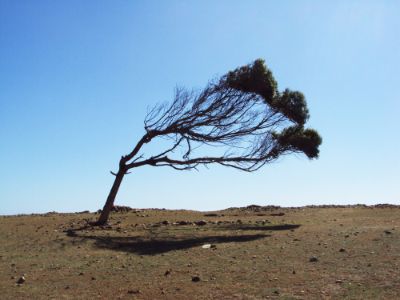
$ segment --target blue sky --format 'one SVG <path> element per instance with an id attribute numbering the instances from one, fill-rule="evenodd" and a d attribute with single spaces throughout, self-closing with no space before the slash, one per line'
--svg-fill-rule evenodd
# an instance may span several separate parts
<path id="1" fill-rule="evenodd" d="M 120 155 L 127 154 L 143 133 L 143 121 L 147 107 L 172 98 L 175 87 L 201 88 L 210 79 L 258 58 L 264 58 L 278 82 L 280 89 L 289 88 L 302 91 L 306 96 L 311 114 L 308 125 L 318 130 L 323 138 L 319 160 L 310 161 L 302 156 L 286 157 L 251 174 L 221 167 L 201 168 L 199 172 L 180 172 L 170 169 L 146 167 L 137 169 L 125 178 L 115 204 L 137 207 L 178 208 L 207 210 L 252 204 L 294 206 L 313 204 L 390 203 L 400 204 L 399 180 L 400 158 L 399 120 L 400 106 L 400 25 L 398 1 L 16 1 L 0 0 L 0 214 L 29 213 L 33 212 L 95 210 L 102 207 L 113 180 L 108 170 L 116 170 Z"/>

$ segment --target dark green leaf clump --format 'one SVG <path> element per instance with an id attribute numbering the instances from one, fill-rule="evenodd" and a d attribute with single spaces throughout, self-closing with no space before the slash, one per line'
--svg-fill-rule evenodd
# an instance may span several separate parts
<path id="1" fill-rule="evenodd" d="M 294 151 L 302 152 L 307 155 L 308 158 L 317 158 L 319 153 L 319 146 L 322 142 L 322 139 L 316 130 L 312 129 L 305 129 L 301 126 L 293 126 L 286 128 L 280 133 L 275 133 L 274 136 L 277 142 L 277 145 L 274 151 L 278 154 L 289 150 Z"/>
<path id="2" fill-rule="evenodd" d="M 271 71 L 265 66 L 264 60 L 260 59 L 256 59 L 252 64 L 241 67 L 229 72 L 226 76 L 225 81 L 230 88 L 236 89 L 245 92 L 251 93 L 255 93 L 263 97 L 266 102 L 271 105 L 275 96 L 277 92 L 277 83 L 274 78 Z"/>
<path id="3" fill-rule="evenodd" d="M 272 106 L 283 114 L 288 118 L 294 122 L 301 125 L 305 124 L 309 117 L 309 113 L 305 99 L 304 95 L 300 92 L 296 91 L 292 91 L 287 89 L 280 95 L 275 99 Z"/>
<path id="4" fill-rule="evenodd" d="M 287 118 L 296 123 L 302 125 L 306 122 L 309 117 L 307 106 L 304 95 L 300 92 L 287 89 L 282 93 L 279 93 L 277 83 L 273 76 L 272 72 L 266 67 L 264 60 L 258 59 L 251 64 L 241 67 L 229 72 L 224 79 L 226 84 L 231 88 L 247 93 L 254 93 L 260 95 L 265 102 L 273 109 L 285 115 Z"/>

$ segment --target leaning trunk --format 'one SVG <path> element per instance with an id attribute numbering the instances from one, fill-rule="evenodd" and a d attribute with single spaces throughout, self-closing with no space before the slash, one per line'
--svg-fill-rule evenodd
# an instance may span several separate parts
<path id="1" fill-rule="evenodd" d="M 98 220 L 95 224 L 96 225 L 103 225 L 107 223 L 109 216 L 110 213 L 114 205 L 114 201 L 118 192 L 121 183 L 125 174 L 125 170 L 124 170 L 120 168 L 117 174 L 116 175 L 114 182 L 108 196 L 105 204 Z"/>

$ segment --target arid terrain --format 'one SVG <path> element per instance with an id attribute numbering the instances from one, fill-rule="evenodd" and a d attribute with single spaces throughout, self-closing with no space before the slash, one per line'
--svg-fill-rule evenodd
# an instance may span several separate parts
<path id="1" fill-rule="evenodd" d="M 112 213 L 109 226 L 87 227 L 87 220 L 95 220 L 98 214 L 85 212 L 73 214 L 49 213 L 40 215 L 0 216 L 0 299 L 7 299 L 360 299 L 400 299 L 400 207 L 385 205 L 369 207 L 359 205 L 342 207 L 333 206 L 319 207 L 288 208 L 251 206 L 212 212 L 202 212 L 179 210 L 135 209 L 120 208 Z"/>

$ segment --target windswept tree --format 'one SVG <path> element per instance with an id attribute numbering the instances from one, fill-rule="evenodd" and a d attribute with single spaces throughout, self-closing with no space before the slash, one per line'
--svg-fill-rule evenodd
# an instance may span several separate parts
<path id="1" fill-rule="evenodd" d="M 106 224 L 123 178 L 132 169 L 143 166 L 168 167 L 178 170 L 190 170 L 202 165 L 216 164 L 249 172 L 256 171 L 266 164 L 275 161 L 282 155 L 294 153 L 303 153 L 310 159 L 317 158 L 322 140 L 316 130 L 303 127 L 310 116 L 304 96 L 301 92 L 286 89 L 280 92 L 271 71 L 267 68 L 263 60 L 259 59 L 252 63 L 229 72 L 220 78 L 210 82 L 201 91 L 188 91 L 184 89 L 177 89 L 172 103 L 157 105 L 145 117 L 144 126 L 145 132 L 130 153 L 120 158 L 118 171 L 114 175 L 115 179 L 96 225 Z M 141 151 L 144 145 L 160 138 L 166 140 L 162 143 L 164 147 L 159 153 L 145 156 Z"/>

